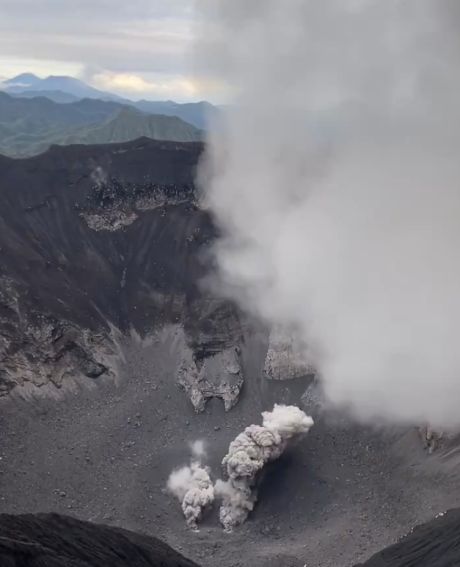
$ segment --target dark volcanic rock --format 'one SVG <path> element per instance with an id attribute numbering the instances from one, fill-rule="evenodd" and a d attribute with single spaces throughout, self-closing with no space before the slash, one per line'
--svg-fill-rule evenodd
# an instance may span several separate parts
<path id="1" fill-rule="evenodd" d="M 399 542 L 374 555 L 370 560 L 355 567 L 454 567 L 460 565 L 460 509 L 453 509 L 438 517 L 432 521 L 417 527 Z"/>
<path id="2" fill-rule="evenodd" d="M 203 145 L 197 143 L 183 144 L 142 139 L 135 142 L 102 146 L 52 147 L 46 154 L 18 161 L 0 156 L 0 395 L 17 386 L 62 386 L 67 378 L 85 376 L 91 379 L 114 371 L 111 359 L 117 352 L 117 337 L 133 330 L 143 337 L 169 323 L 183 326 L 194 358 L 202 359 L 239 344 L 242 335 L 239 315 L 233 305 L 203 292 L 200 283 L 208 268 L 205 250 L 216 234 L 209 214 L 198 207 L 193 178 Z M 220 385 L 215 394 L 223 397 Z M 214 395 L 209 388 L 206 397 Z"/>
<path id="3" fill-rule="evenodd" d="M 14 516 L 2 514 L 0 518 L 0 566 L 5 567 L 198 567 L 195 563 L 188 560 L 159 540 L 124 530 L 90 523 L 55 514 L 24 515 Z"/>

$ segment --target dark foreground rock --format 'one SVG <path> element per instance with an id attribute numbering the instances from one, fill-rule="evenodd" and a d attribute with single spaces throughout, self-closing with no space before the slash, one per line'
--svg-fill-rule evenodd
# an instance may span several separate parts
<path id="1" fill-rule="evenodd" d="M 366 562 L 356 567 L 454 567 L 460 565 L 460 509 L 453 509 L 431 521 L 416 528 L 399 542 L 378 553 Z"/>
<path id="2" fill-rule="evenodd" d="M 125 530 L 94 524 L 55 514 L 23 515 L 16 516 L 1 514 L 0 519 L 0 566 L 5 567 L 197 567 L 197 564 L 190 561 L 156 538 L 141 535 Z"/>

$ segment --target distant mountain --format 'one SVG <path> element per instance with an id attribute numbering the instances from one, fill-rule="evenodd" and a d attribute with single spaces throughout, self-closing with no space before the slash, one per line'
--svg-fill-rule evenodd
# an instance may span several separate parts
<path id="1" fill-rule="evenodd" d="M 124 107 L 112 118 L 101 124 L 82 127 L 69 134 L 58 138 L 53 142 L 61 145 L 80 144 L 100 144 L 130 141 L 141 137 L 145 137 L 156 140 L 166 140 L 180 142 L 194 142 L 202 140 L 203 136 L 202 131 L 174 116 L 168 116 L 147 114 L 132 108 Z"/>
<path id="2" fill-rule="evenodd" d="M 33 87 L 33 85 L 38 84 L 41 80 L 39 77 L 31 73 L 23 73 L 11 78 L 6 80 L 3 82 L 11 87 L 19 86 L 26 87 Z"/>
<path id="3" fill-rule="evenodd" d="M 169 116 L 176 116 L 200 129 L 207 129 L 210 121 L 219 114 L 219 110 L 210 103 L 203 101 L 195 103 L 186 103 L 182 104 L 172 101 L 150 101 L 146 100 L 134 101 L 123 98 L 111 93 L 98 90 L 80 80 L 66 76 L 52 76 L 42 79 L 31 73 L 24 73 L 5 81 L 0 85 L 6 93 L 18 97 L 33 98 L 39 96 L 45 96 L 54 102 L 65 103 L 73 102 L 86 98 L 113 101 L 132 106 L 144 112 Z"/>
<path id="4" fill-rule="evenodd" d="M 55 102 L 62 103 L 66 103 L 75 102 L 82 99 L 69 93 L 64 92 L 59 90 L 53 91 L 28 90 L 18 93 L 7 91 L 10 95 L 21 98 L 28 98 L 45 97 Z"/>
<path id="5" fill-rule="evenodd" d="M 0 91 L 0 153 L 12 157 L 25 157 L 41 153 L 54 144 L 94 144 L 129 141 L 142 137 L 148 137 L 153 139 L 177 141 L 200 141 L 203 136 L 202 131 L 176 117 L 147 114 L 130 107 L 115 102 L 87 99 L 65 104 L 56 103 L 44 97 L 29 98 L 16 98 Z"/>
<path id="6" fill-rule="evenodd" d="M 201 129 L 207 129 L 209 126 L 209 122 L 213 120 L 219 112 L 217 108 L 211 104 L 205 101 L 194 103 L 187 103 L 181 104 L 171 101 L 152 101 L 142 100 L 132 103 L 136 108 L 144 112 L 167 115 L 168 116 L 177 116 L 183 120 Z"/>
<path id="7" fill-rule="evenodd" d="M 48 91 L 46 92 L 60 91 L 81 99 L 84 98 L 92 98 L 104 100 L 115 100 L 122 101 L 123 99 L 114 94 L 98 90 L 90 86 L 81 80 L 67 76 L 50 76 L 42 79 L 30 73 L 23 73 L 4 82 L 6 92 L 11 94 L 26 93 L 30 91 Z"/>
<path id="8" fill-rule="evenodd" d="M 13 96 L 0 91 L 0 124 L 11 125 L 18 132 L 23 131 L 23 128 L 32 129 L 52 126 L 80 125 L 98 122 L 117 112 L 122 107 L 120 103 L 90 99 L 85 99 L 69 104 L 62 104 L 56 103 L 45 97 L 24 98 Z"/>

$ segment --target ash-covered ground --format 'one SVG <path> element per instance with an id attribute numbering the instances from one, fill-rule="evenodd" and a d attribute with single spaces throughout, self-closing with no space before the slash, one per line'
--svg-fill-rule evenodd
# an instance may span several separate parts
<path id="1" fill-rule="evenodd" d="M 260 411 L 271 407 L 274 401 L 297 402 L 308 382 L 271 382 L 261 378 L 267 346 L 266 334 L 254 331 L 245 341 L 242 358 L 247 378 L 239 403 L 227 414 L 220 399 L 209 401 L 204 412 L 197 415 L 188 399 L 175 382 L 176 367 L 185 347 L 180 326 L 171 326 L 148 340 L 126 339 L 117 381 L 105 379 L 61 392 L 63 399 L 38 398 L 34 400 L 3 399 L 1 410 L 0 510 L 7 513 L 56 511 L 157 536 L 203 566 L 343 566 L 354 565 L 408 532 L 414 525 L 460 503 L 460 478 L 441 462 L 440 454 L 427 455 L 416 430 L 381 430 L 355 425 L 334 415 L 318 415 L 307 395 L 306 410 L 314 414 L 316 423 L 310 434 L 267 472 L 260 489 L 259 502 L 248 522 L 231 534 L 224 533 L 217 521 L 217 510 L 210 511 L 197 534 L 186 528 L 178 502 L 165 491 L 167 478 L 173 468 L 189 461 L 189 441 L 204 439 L 214 474 L 220 473 L 219 463 L 231 440 L 250 422 L 260 423 Z"/>

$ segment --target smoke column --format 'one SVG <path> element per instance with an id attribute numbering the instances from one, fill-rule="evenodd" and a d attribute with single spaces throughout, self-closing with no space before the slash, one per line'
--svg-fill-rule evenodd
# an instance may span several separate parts
<path id="1" fill-rule="evenodd" d="M 220 480 L 216 481 L 215 490 L 216 496 L 222 499 L 219 515 L 220 520 L 225 530 L 230 531 L 236 526 L 244 522 L 249 514 L 253 509 L 257 498 L 257 491 L 256 484 L 258 476 L 266 464 L 279 458 L 286 449 L 290 441 L 307 433 L 313 424 L 313 420 L 296 406 L 275 405 L 273 412 L 262 412 L 263 426 L 250 425 L 231 442 L 228 452 L 222 462 L 227 477 L 226 481 Z"/>
<path id="2" fill-rule="evenodd" d="M 206 200 L 224 234 L 215 249 L 222 284 L 227 293 L 271 323 L 296 328 L 301 342 L 309 346 L 304 357 L 320 371 L 329 403 L 347 407 L 362 419 L 382 418 L 410 423 L 427 421 L 436 426 L 459 426 L 460 389 L 460 102 L 460 3 L 455 0 L 327 0 L 203 0 L 197 56 L 203 75 L 231 83 L 235 98 L 222 127 L 210 134 L 208 149 L 200 174 Z"/>
<path id="3" fill-rule="evenodd" d="M 202 516 L 204 510 L 212 504 L 214 500 L 214 487 L 210 477 L 210 468 L 201 464 L 201 459 L 205 457 L 206 453 L 203 441 L 198 440 L 190 444 L 190 447 L 194 458 L 189 465 L 172 471 L 168 479 L 167 486 L 168 491 L 176 497 L 181 504 L 182 510 L 188 526 L 192 529 L 197 530 L 199 522 Z"/>

